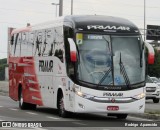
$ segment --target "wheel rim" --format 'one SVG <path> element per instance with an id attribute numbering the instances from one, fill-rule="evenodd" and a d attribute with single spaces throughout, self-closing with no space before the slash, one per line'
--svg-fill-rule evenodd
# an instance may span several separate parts
<path id="1" fill-rule="evenodd" d="M 23 101 L 23 97 L 21 92 L 20 99 L 20 104 L 22 107 Z"/>

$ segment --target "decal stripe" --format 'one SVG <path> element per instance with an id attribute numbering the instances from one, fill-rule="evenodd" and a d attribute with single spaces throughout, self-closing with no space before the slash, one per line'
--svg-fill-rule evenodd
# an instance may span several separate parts
<path id="1" fill-rule="evenodd" d="M 28 83 L 34 84 L 38 84 L 38 83 L 32 80 L 27 80 L 30 82 Z"/>
<path id="2" fill-rule="evenodd" d="M 30 87 L 29 90 L 31 91 L 35 91 L 39 92 L 39 90 L 35 89 Z"/>

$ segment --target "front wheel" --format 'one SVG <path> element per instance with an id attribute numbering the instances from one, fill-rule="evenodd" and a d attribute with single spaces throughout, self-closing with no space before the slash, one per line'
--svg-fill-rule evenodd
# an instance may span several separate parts
<path id="1" fill-rule="evenodd" d="M 155 103 L 159 103 L 159 99 L 158 98 L 154 98 L 153 101 Z"/>
<path id="2" fill-rule="evenodd" d="M 64 103 L 64 98 L 62 93 L 61 95 L 58 102 L 59 104 L 58 105 L 58 109 L 59 115 L 60 117 L 64 117 L 64 118 L 68 116 L 68 112 L 65 110 Z"/>
<path id="3" fill-rule="evenodd" d="M 116 115 L 118 119 L 126 119 L 128 115 L 129 114 L 118 114 Z"/>

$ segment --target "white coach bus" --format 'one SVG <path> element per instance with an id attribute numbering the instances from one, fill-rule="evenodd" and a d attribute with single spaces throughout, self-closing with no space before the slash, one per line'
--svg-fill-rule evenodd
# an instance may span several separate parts
<path id="1" fill-rule="evenodd" d="M 136 26 L 131 22 L 125 19 L 107 16 L 89 16 L 67 16 L 48 22 L 20 29 L 15 29 L 10 33 L 9 52 L 9 96 L 14 100 L 19 102 L 19 107 L 22 109 L 35 109 L 37 105 L 41 106 L 45 106 L 59 109 L 59 116 L 66 117 L 69 112 L 78 113 L 108 113 L 108 115 L 113 115 L 119 117 L 117 118 L 125 119 L 129 113 L 143 113 L 145 108 L 145 85 L 146 65 L 146 61 L 152 65 L 154 61 L 154 51 L 149 46 L 149 55 L 148 60 L 146 60 L 145 53 L 145 44 L 142 39 L 140 32 Z"/>

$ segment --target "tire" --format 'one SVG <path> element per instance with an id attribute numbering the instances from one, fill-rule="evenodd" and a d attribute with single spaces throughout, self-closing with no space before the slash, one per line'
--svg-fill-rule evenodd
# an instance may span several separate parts
<path id="1" fill-rule="evenodd" d="M 23 97 L 22 88 L 20 88 L 19 99 L 19 108 L 22 110 L 28 109 L 33 110 L 35 110 L 37 105 L 35 104 L 33 104 L 27 103 L 23 101 Z"/>
<path id="2" fill-rule="evenodd" d="M 64 105 L 64 99 L 63 94 L 61 94 L 58 101 L 58 108 L 59 116 L 64 118 L 68 117 L 68 112 L 65 110 Z"/>
<path id="3" fill-rule="evenodd" d="M 28 106 L 27 103 L 26 104 L 23 100 L 22 88 L 20 88 L 19 95 L 19 108 L 22 110 L 27 109 Z"/>
<path id="4" fill-rule="evenodd" d="M 27 106 L 29 110 L 36 110 L 37 106 L 38 105 L 34 104 L 26 103 L 29 105 Z"/>
<path id="5" fill-rule="evenodd" d="M 153 101 L 155 103 L 159 103 L 159 99 L 158 98 L 154 98 Z"/>
<path id="6" fill-rule="evenodd" d="M 118 119 L 126 119 L 128 115 L 129 114 L 118 114 L 116 115 Z"/>

